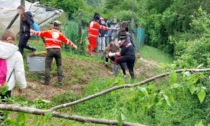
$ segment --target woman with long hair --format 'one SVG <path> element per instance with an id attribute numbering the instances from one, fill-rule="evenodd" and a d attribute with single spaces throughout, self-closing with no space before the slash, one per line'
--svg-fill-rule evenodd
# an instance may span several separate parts
<path id="1" fill-rule="evenodd" d="M 15 82 L 18 82 L 20 89 L 19 88 L 19 93 L 22 93 L 23 91 L 22 89 L 26 88 L 26 83 L 25 72 L 24 67 L 23 58 L 21 54 L 18 50 L 18 47 L 16 46 L 15 35 L 11 30 L 7 29 L 8 30 L 5 30 L 2 36 L 0 43 L 0 59 L 6 60 L 7 71 L 6 75 L 6 79 L 8 86 L 8 90 L 5 95 L 2 95 L 0 91 L 0 95 L 2 99 L 2 101 L 4 101 L 4 97 L 9 97 L 11 96 L 11 92 L 15 85 Z M 16 78 L 18 79 L 15 79 Z"/>
<path id="2" fill-rule="evenodd" d="M 16 82 L 19 84 L 19 91 L 18 89 L 19 94 L 21 94 L 23 93 L 23 89 L 25 89 L 27 85 L 26 82 L 24 66 L 23 62 L 23 58 L 21 54 L 18 50 L 18 48 L 16 45 L 15 34 L 10 30 L 5 30 L 0 41 L 0 74 L 1 76 L 0 81 L 0 85 L 4 87 L 7 82 L 8 90 L 4 93 L 0 91 L 0 94 L 1 102 L 6 102 L 6 98 L 7 98 L 11 97 L 11 93 L 14 87 Z M 4 113 L 0 112 L 0 125 L 2 125 L 4 121 L 5 118 Z"/>
<path id="3" fill-rule="evenodd" d="M 19 15 L 20 15 L 21 19 L 21 31 L 20 29 L 21 34 L 19 43 L 18 48 L 19 46 L 19 50 L 23 56 L 24 48 L 31 50 L 33 52 L 37 51 L 36 50 L 36 49 L 28 45 L 27 43 L 30 37 L 30 29 L 33 29 L 33 25 L 34 21 L 32 15 L 30 11 L 26 12 L 25 13 L 25 8 L 22 6 L 18 6 L 17 10 Z"/>

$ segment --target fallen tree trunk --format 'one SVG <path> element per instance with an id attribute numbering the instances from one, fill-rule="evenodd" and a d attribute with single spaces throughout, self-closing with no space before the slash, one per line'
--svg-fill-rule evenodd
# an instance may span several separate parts
<path id="1" fill-rule="evenodd" d="M 56 112 L 55 111 L 53 112 L 50 110 L 44 110 L 33 108 L 27 107 L 23 107 L 15 105 L 4 104 L 0 104 L 0 110 L 4 110 L 17 112 L 21 112 L 31 114 L 44 116 L 47 113 L 51 113 L 52 115 L 52 117 L 62 118 L 65 119 L 72 120 L 80 122 L 89 123 L 101 124 L 110 125 L 118 125 L 119 122 L 116 120 L 99 119 L 95 118 L 79 116 L 75 115 L 70 115 L 62 113 Z M 133 123 L 129 122 L 123 122 L 123 126 L 143 126 L 145 125 Z"/>
<path id="2" fill-rule="evenodd" d="M 118 86 L 115 86 L 111 88 L 107 89 L 92 95 L 88 96 L 84 98 L 82 98 L 72 102 L 59 105 L 52 108 L 51 110 L 54 111 L 58 109 L 59 109 L 75 105 L 86 101 L 100 96 L 104 95 L 113 91 L 125 88 L 131 88 L 143 85 L 147 83 L 164 77 L 169 75 L 170 73 L 168 72 L 166 73 L 165 73 L 152 77 L 140 82 L 133 84 L 126 84 Z M 185 72 L 185 71 L 197 73 L 198 72 L 206 72 L 210 71 L 210 68 L 205 68 L 207 69 L 181 69 L 174 71 L 177 73 Z"/>
<path id="3" fill-rule="evenodd" d="M 171 73 L 167 72 L 150 78 L 145 80 L 138 83 L 132 84 L 126 84 L 119 86 L 115 86 L 111 88 L 107 89 L 92 95 L 86 97 L 75 101 L 64 104 L 59 105 L 51 108 L 47 110 L 44 110 L 27 107 L 21 107 L 16 105 L 0 104 L 0 110 L 4 110 L 11 111 L 27 113 L 37 115 L 44 115 L 47 113 L 51 113 L 52 115 L 52 117 L 62 118 L 64 119 L 73 120 L 81 122 L 92 123 L 99 124 L 114 125 L 118 125 L 119 122 L 116 120 L 98 119 L 89 117 L 85 117 L 74 115 L 70 115 L 62 113 L 56 112 L 57 109 L 65 108 L 71 106 L 81 103 L 94 98 L 101 96 L 116 90 L 126 88 L 130 88 L 140 86 L 152 81 L 162 78 L 169 75 Z M 209 72 L 210 70 L 210 68 L 205 68 L 207 69 L 184 69 L 176 70 L 175 72 L 177 73 L 186 72 L 186 71 L 195 73 L 200 72 Z M 138 124 L 129 122 L 123 122 L 122 126 L 143 126 L 142 124 Z"/>

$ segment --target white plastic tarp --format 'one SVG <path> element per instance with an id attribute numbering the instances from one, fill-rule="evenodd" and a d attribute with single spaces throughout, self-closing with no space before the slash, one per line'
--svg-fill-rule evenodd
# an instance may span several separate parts
<path id="1" fill-rule="evenodd" d="M 31 3 L 27 1 L 25 1 L 25 7 L 26 11 L 31 11 L 33 15 L 34 19 L 36 23 L 40 24 L 40 27 L 55 19 L 59 17 L 63 11 L 59 9 L 50 8 L 50 9 L 45 7 L 41 5 L 37 2 L 33 3 Z M 21 1 L 22 0 L 0 0 L 0 32 L 4 31 L 10 23 L 17 13 L 17 7 L 20 5 Z M 18 17 L 14 23 L 11 28 L 16 34 L 19 32 L 20 22 L 20 17 Z"/>

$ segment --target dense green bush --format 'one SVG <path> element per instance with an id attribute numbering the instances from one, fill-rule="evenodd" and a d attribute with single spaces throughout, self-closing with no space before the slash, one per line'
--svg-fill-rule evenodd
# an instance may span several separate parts
<path id="1" fill-rule="evenodd" d="M 68 38 L 75 44 L 78 46 L 78 50 L 76 51 L 74 51 L 76 49 L 73 49 L 73 48 L 66 45 L 64 45 L 64 49 L 66 49 L 68 51 L 73 51 L 76 53 L 83 54 L 85 53 L 85 50 L 87 38 L 87 34 L 86 29 L 83 29 L 82 31 L 82 35 L 81 39 L 79 38 L 78 29 L 78 23 L 73 21 L 67 21 L 69 22 L 65 22 L 67 23 L 63 25 L 62 30 L 63 32 L 66 36 Z"/>
<path id="2" fill-rule="evenodd" d="M 159 82 L 152 82 L 147 85 L 129 89 L 121 89 L 100 97 L 101 98 L 96 98 L 79 105 L 74 106 L 75 112 L 80 115 L 98 117 L 121 120 L 125 121 L 136 122 L 143 124 L 150 125 L 184 125 L 182 126 L 194 125 L 202 120 L 202 123 L 206 125 L 209 123 L 209 104 L 208 106 L 209 97 L 208 99 L 209 91 L 208 78 L 204 77 L 204 73 L 198 74 L 192 74 L 188 72 L 184 72 L 180 74 L 176 74 L 171 67 L 169 68 L 171 71 L 169 77 L 170 77 L 169 81 L 164 81 L 160 85 Z M 105 88 L 115 85 L 120 85 L 124 83 L 121 79 L 122 79 L 120 75 L 116 80 L 110 79 L 102 80 L 98 80 L 86 86 L 85 90 L 86 94 L 93 94 L 94 92 L 98 92 Z M 176 66 L 172 66 L 173 68 Z"/>
<path id="3" fill-rule="evenodd" d="M 209 37 L 210 31 L 209 32 L 210 22 L 210 16 L 204 11 L 200 8 L 195 18 L 194 16 L 191 25 L 191 30 L 189 30 L 189 33 L 178 35 L 171 39 L 173 41 L 175 41 L 175 58 L 177 59 L 177 63 L 181 66 L 179 67 L 195 67 L 201 64 L 203 64 L 205 68 L 206 67 L 209 65 L 210 47 L 210 35 Z"/>

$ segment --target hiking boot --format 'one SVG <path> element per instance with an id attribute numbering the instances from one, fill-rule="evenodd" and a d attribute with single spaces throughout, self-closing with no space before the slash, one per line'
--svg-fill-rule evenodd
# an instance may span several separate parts
<path id="1" fill-rule="evenodd" d="M 42 80 L 41 79 L 41 84 L 45 85 L 49 85 L 50 83 L 50 82 Z"/>
<path id="2" fill-rule="evenodd" d="M 56 82 L 60 84 L 63 85 L 63 83 L 65 82 L 61 81 Z"/>
<path id="3" fill-rule="evenodd" d="M 115 64 L 113 70 L 113 75 L 116 75 L 118 70 L 118 65 Z"/>
<path id="4" fill-rule="evenodd" d="M 109 71 L 107 72 L 111 75 L 115 75 L 113 72 Z"/>
<path id="5" fill-rule="evenodd" d="M 35 53 L 36 51 L 36 49 L 32 49 L 32 52 Z"/>
<path id="6" fill-rule="evenodd" d="M 108 67 L 108 63 L 106 61 L 104 65 L 106 67 Z"/>

